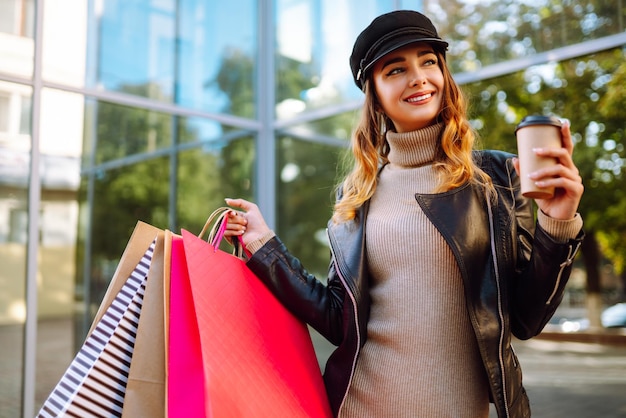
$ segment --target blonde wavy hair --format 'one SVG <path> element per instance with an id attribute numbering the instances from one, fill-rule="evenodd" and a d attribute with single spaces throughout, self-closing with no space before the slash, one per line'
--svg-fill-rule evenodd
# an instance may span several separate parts
<path id="1" fill-rule="evenodd" d="M 377 99 L 371 75 L 365 81 L 365 100 L 360 119 L 352 135 L 351 144 L 353 167 L 344 179 L 337 187 L 341 189 L 341 197 L 334 205 L 333 221 L 337 223 L 354 219 L 357 211 L 373 194 L 376 188 L 379 168 L 388 162 L 389 146 L 386 137 L 387 130 L 395 130 L 393 123 L 382 111 Z M 433 192 L 439 193 L 451 190 L 468 182 L 480 184 L 492 189 L 491 178 L 477 166 L 472 157 L 472 153 L 476 140 L 476 135 L 467 118 L 467 102 L 461 90 L 454 80 L 445 63 L 445 59 L 442 53 L 436 51 L 439 66 L 444 76 L 442 108 L 437 118 L 437 123 L 443 123 L 444 127 L 439 144 L 435 164 L 439 179 L 439 184 Z"/>

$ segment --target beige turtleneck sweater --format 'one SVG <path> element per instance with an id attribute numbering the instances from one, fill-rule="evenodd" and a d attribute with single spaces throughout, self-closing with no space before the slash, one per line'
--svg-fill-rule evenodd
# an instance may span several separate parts
<path id="1" fill-rule="evenodd" d="M 442 236 L 421 210 L 415 198 L 415 193 L 432 193 L 438 179 L 432 164 L 442 126 L 436 125 L 418 131 L 402 134 L 390 133 L 386 136 L 390 144 L 389 163 L 382 169 L 376 191 L 372 199 L 366 223 L 366 243 L 368 263 L 372 278 L 370 293 L 371 309 L 367 332 L 367 340 L 361 352 L 347 397 L 340 414 L 341 418 L 354 417 L 485 418 L 489 415 L 488 385 L 467 311 L 461 274 L 451 251 Z"/>
<path id="2" fill-rule="evenodd" d="M 487 382 L 467 312 L 462 279 L 456 262 L 447 243 L 421 210 L 415 199 L 415 193 L 432 193 L 438 179 L 432 165 L 442 124 L 413 132 L 401 134 L 389 133 L 387 137 L 390 145 L 389 163 L 381 172 L 376 191 L 372 199 L 366 225 L 367 258 L 373 280 L 370 291 L 371 305 L 367 341 L 360 354 L 346 400 L 340 412 L 341 418 L 403 418 L 446 418 L 450 417 L 487 418 L 489 413 Z M 583 226 L 580 214 L 571 220 L 555 220 L 538 211 L 538 222 L 555 240 L 563 242 L 575 237 Z M 275 234 L 269 230 L 263 237 L 246 246 L 253 254 Z"/>

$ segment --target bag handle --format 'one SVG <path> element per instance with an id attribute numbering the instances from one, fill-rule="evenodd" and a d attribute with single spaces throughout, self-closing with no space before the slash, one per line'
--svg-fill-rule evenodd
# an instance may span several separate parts
<path id="1" fill-rule="evenodd" d="M 232 209 L 225 207 L 220 207 L 212 212 L 198 236 L 201 240 L 208 230 L 209 232 L 207 240 L 216 251 L 223 240 L 227 225 L 227 220 L 228 214 Z M 249 256 L 240 237 L 236 236 L 231 238 L 231 244 L 233 247 L 233 255 L 239 258 L 244 258 L 244 255 Z"/>

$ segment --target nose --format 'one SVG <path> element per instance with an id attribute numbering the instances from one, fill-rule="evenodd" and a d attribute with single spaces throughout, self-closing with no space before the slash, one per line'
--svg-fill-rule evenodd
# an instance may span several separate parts
<path id="1" fill-rule="evenodd" d="M 411 71 L 409 81 L 410 79 L 410 85 L 412 86 L 416 86 L 421 85 L 426 83 L 426 79 L 425 72 L 422 71 L 422 69 L 416 66 Z"/>

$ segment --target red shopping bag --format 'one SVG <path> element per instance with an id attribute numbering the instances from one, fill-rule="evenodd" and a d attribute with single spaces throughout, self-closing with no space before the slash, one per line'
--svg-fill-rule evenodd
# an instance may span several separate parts
<path id="1" fill-rule="evenodd" d="M 208 416 L 213 418 L 236 417 L 270 417 L 311 418 L 332 416 L 312 342 L 306 325 L 295 318 L 252 273 L 241 259 L 218 249 L 222 233 L 211 244 L 183 229 L 184 249 L 200 336 L 207 394 Z"/>
<path id="2" fill-rule="evenodd" d="M 205 396 L 204 372 L 201 347 L 197 321 L 189 279 L 182 238 L 172 234 L 170 252 L 168 344 L 167 375 L 167 400 L 168 418 L 206 418 L 207 403 Z"/>

